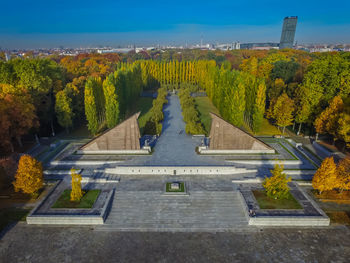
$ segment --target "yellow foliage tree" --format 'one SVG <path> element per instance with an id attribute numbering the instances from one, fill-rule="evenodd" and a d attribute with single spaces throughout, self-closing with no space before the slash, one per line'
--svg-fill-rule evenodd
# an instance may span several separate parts
<path id="1" fill-rule="evenodd" d="M 346 190 L 350 190 L 350 159 L 349 157 L 341 160 L 338 164 L 337 175 L 338 187 L 341 191 Z"/>
<path id="2" fill-rule="evenodd" d="M 72 190 L 70 196 L 70 200 L 73 201 L 77 202 L 80 201 L 83 195 L 83 192 L 81 188 L 81 184 L 82 176 L 79 174 L 77 174 L 75 169 L 71 169 L 71 174 L 72 180 L 71 182 L 72 186 Z"/>
<path id="3" fill-rule="evenodd" d="M 340 115 L 342 112 L 344 107 L 343 102 L 343 101 L 340 96 L 335 96 L 332 100 L 329 105 L 319 116 L 315 121 L 314 125 L 317 132 L 322 134 L 323 133 L 328 133 L 334 136 L 335 140 L 338 134 L 339 124 L 340 123 L 338 123 Z"/>
<path id="4" fill-rule="evenodd" d="M 291 177 L 287 178 L 285 173 L 283 173 L 284 165 L 282 164 L 276 164 L 273 170 L 271 170 L 272 176 L 268 178 L 269 177 L 266 177 L 263 183 L 263 187 L 265 188 L 267 194 L 270 198 L 277 199 L 283 199 L 287 197 L 290 189 L 289 188 L 287 183 L 291 181 Z"/>
<path id="5" fill-rule="evenodd" d="M 312 181 L 312 185 L 314 189 L 316 189 L 321 193 L 324 191 L 329 191 L 339 187 L 339 183 L 337 179 L 337 167 L 332 156 L 331 157 L 325 158 L 313 177 Z"/>
<path id="6" fill-rule="evenodd" d="M 275 100 L 271 101 L 269 110 L 268 110 L 267 114 L 268 118 L 270 118 L 274 119 L 276 123 L 279 127 L 283 127 L 283 135 L 285 131 L 285 127 L 290 125 L 292 124 L 294 119 L 293 114 L 295 108 L 294 101 L 288 97 L 287 93 L 283 93 L 282 95 L 277 98 L 277 100 Z"/>
<path id="7" fill-rule="evenodd" d="M 16 192 L 20 190 L 24 193 L 33 195 L 34 194 L 43 187 L 43 169 L 41 163 L 34 158 L 29 155 L 22 155 L 19 161 L 18 168 L 15 177 L 16 180 L 13 183 Z"/>

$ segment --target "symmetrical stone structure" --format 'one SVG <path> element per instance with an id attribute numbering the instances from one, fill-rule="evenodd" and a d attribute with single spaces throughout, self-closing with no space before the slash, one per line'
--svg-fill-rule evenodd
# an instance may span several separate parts
<path id="1" fill-rule="evenodd" d="M 112 129 L 110 129 L 83 146 L 78 150 L 78 153 L 85 154 L 125 154 L 148 154 L 150 149 L 141 149 L 140 144 L 140 132 L 138 124 L 138 119 L 140 112 L 138 112 Z"/>
<path id="2" fill-rule="evenodd" d="M 199 150 L 201 154 L 220 154 L 251 153 L 275 153 L 275 150 L 263 142 L 235 126 L 227 122 L 218 116 L 212 113 L 210 113 L 212 120 L 210 133 L 209 140 L 210 138 L 209 147 L 205 149 L 201 148 Z"/>

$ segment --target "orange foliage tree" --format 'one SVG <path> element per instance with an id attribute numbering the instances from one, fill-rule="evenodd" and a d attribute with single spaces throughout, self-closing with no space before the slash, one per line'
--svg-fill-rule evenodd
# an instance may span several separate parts
<path id="1" fill-rule="evenodd" d="M 42 164 L 34 158 L 29 155 L 23 155 L 19 161 L 17 172 L 15 176 L 15 180 L 13 183 L 16 192 L 21 190 L 24 193 L 33 195 L 34 194 L 43 187 L 43 171 Z"/>
<path id="2" fill-rule="evenodd" d="M 338 187 L 341 191 L 346 190 L 350 190 L 350 159 L 349 157 L 341 160 L 338 164 L 337 175 Z"/>

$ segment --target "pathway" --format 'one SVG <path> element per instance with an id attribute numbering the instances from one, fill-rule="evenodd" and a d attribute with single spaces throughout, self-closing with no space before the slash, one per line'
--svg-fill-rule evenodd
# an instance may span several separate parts
<path id="1" fill-rule="evenodd" d="M 152 156 L 146 157 L 141 157 L 133 158 L 132 163 L 142 165 L 224 165 L 225 163 L 221 160 L 220 160 L 206 156 L 199 156 L 195 151 L 196 147 L 201 144 L 202 137 L 197 137 L 185 134 L 185 123 L 183 120 L 180 102 L 177 95 L 171 95 L 167 97 L 168 101 L 163 110 L 164 115 L 163 128 L 162 133 L 157 142 Z"/>

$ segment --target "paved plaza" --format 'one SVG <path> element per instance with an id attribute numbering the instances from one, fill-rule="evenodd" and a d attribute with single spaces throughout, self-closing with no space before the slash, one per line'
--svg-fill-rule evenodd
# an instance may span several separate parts
<path id="1" fill-rule="evenodd" d="M 164 263 L 169 262 L 252 262 L 318 262 L 322 263 L 337 262 L 349 262 L 350 252 L 350 230 L 345 227 L 270 229 L 260 229 L 254 232 L 199 233 L 141 232 L 97 231 L 92 227 L 44 227 L 19 224 L 4 235 L 0 241 L 0 262 L 20 263 L 25 262 L 43 263 L 58 262 L 158 262 Z"/>
<path id="2" fill-rule="evenodd" d="M 102 230 L 141 231 L 179 231 L 184 232 L 197 231 L 228 231 L 248 229 L 247 220 L 244 215 L 242 204 L 237 191 L 231 181 L 229 176 L 212 177 L 204 176 L 125 176 L 121 176 L 120 181 L 117 186 L 112 207 L 105 224 L 98 228 Z M 165 193 L 165 184 L 172 181 L 180 181 L 184 182 L 187 190 L 187 195 L 170 196 Z"/>

